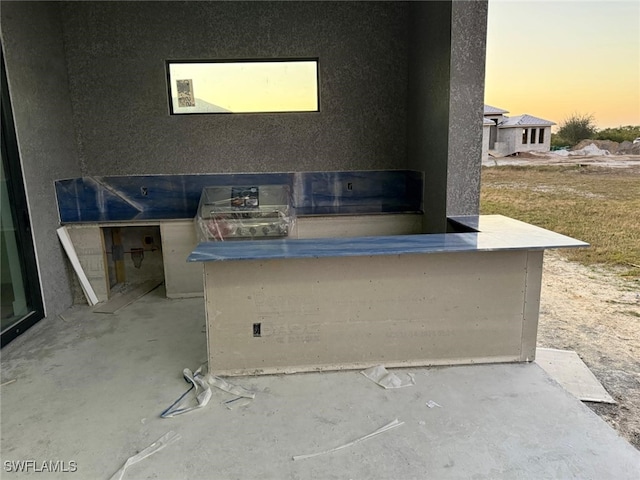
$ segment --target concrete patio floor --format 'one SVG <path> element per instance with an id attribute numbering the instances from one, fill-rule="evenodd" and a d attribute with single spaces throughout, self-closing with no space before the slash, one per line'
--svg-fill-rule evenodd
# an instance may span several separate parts
<path id="1" fill-rule="evenodd" d="M 230 410 L 220 403 L 233 397 L 217 389 L 208 407 L 166 420 L 158 415 L 188 388 L 181 374 L 184 367 L 195 369 L 206 360 L 203 299 L 168 300 L 162 286 L 114 315 L 92 313 L 89 307 L 75 306 L 58 318 L 45 319 L 2 350 L 2 382 L 17 380 L 1 388 L 1 428 L 2 478 L 20 478 L 28 474 L 9 472 L 8 463 L 32 459 L 40 470 L 44 461 L 76 462 L 76 473 L 29 473 L 37 478 L 109 479 L 124 462 L 172 429 L 183 438 L 127 470 L 124 479 L 333 479 L 421 479 L 425 478 L 522 479 L 563 478 L 596 479 L 640 479 L 640 453 L 590 410 L 558 385 L 535 363 L 403 369 L 415 375 L 415 386 L 385 391 L 356 371 L 234 378 L 230 380 L 257 393 L 251 405 Z M 294 461 L 291 456 L 327 450 L 370 433 L 397 418 L 404 425 L 339 451 L 313 458 Z M 429 399 L 441 407 L 427 408 Z"/>

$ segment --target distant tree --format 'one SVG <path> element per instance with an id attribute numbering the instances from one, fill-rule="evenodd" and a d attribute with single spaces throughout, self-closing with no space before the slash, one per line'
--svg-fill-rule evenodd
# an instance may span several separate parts
<path id="1" fill-rule="evenodd" d="M 550 145 L 553 151 L 554 150 L 560 149 L 564 148 L 567 148 L 571 146 L 569 141 L 555 133 L 552 133 L 551 136 Z"/>
<path id="2" fill-rule="evenodd" d="M 640 126 L 633 126 L 629 125 L 627 126 L 623 126 L 616 128 L 608 128 L 598 131 L 594 137 L 595 139 L 602 140 L 609 140 L 621 143 L 625 141 L 632 141 L 640 136 Z"/>
<path id="3" fill-rule="evenodd" d="M 572 147 L 584 139 L 590 139 L 594 137 L 597 130 L 595 126 L 593 115 L 573 113 L 569 118 L 562 121 L 558 130 L 557 135 L 568 142 Z"/>

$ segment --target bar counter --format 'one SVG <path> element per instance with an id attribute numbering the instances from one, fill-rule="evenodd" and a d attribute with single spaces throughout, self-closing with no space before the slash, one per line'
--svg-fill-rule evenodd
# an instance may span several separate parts
<path id="1" fill-rule="evenodd" d="M 505 217 L 493 216 L 450 217 L 450 223 L 460 233 L 402 235 L 341 238 L 321 238 L 212 242 L 200 243 L 188 258 L 189 262 L 203 262 L 209 369 L 220 375 L 243 375 L 365 368 L 379 363 L 389 367 L 532 361 L 535 355 L 543 255 L 546 248 L 586 247 L 586 243 Z"/>

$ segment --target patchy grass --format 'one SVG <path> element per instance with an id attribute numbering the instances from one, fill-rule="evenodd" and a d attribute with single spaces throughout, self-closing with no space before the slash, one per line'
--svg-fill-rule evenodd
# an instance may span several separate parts
<path id="1" fill-rule="evenodd" d="M 640 169 L 610 169 L 586 166 L 506 166 L 502 167 L 482 167 L 481 214 L 501 214 L 591 243 L 591 248 L 563 249 L 563 253 L 568 259 L 586 264 L 604 264 L 621 268 L 621 275 L 640 278 Z"/>

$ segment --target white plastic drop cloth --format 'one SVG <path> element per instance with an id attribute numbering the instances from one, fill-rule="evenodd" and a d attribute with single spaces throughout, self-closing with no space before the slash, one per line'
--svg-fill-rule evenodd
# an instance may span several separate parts
<path id="1" fill-rule="evenodd" d="M 388 371 L 384 366 L 381 365 L 373 367 L 360 372 L 366 377 L 386 389 L 407 387 L 410 386 L 415 385 L 415 380 L 413 374 L 409 373 L 405 373 L 398 375 Z"/>
<path id="2" fill-rule="evenodd" d="M 228 409 L 231 403 L 236 403 L 235 406 L 246 405 L 246 400 L 251 400 L 255 398 L 255 393 L 251 392 L 240 386 L 234 385 L 221 378 L 206 372 L 206 365 L 203 365 L 194 372 L 186 368 L 183 371 L 183 375 L 186 381 L 191 382 L 191 387 L 184 393 L 170 406 L 161 413 L 161 418 L 169 418 L 201 408 L 207 405 L 212 396 L 212 388 L 214 387 L 236 396 L 236 398 L 226 402 Z M 244 399 L 243 403 L 235 402 L 240 399 Z M 190 395 L 193 390 L 195 392 Z M 195 398 L 195 405 L 193 401 Z"/>

